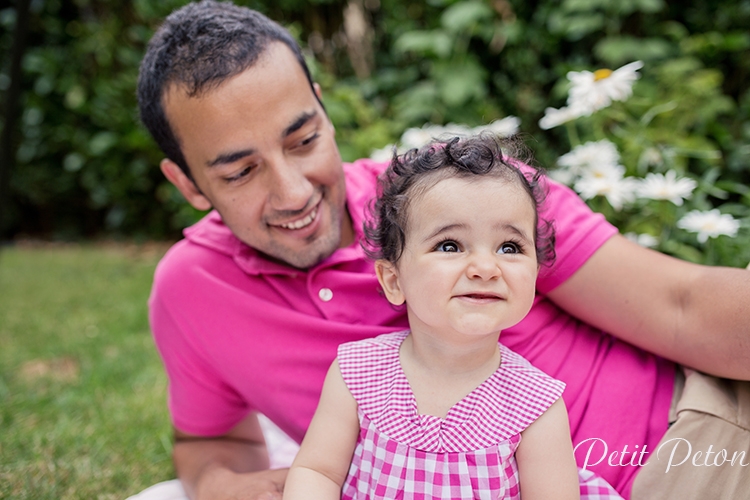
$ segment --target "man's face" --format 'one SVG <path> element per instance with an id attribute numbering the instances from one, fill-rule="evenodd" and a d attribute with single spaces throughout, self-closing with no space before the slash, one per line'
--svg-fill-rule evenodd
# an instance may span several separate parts
<path id="1" fill-rule="evenodd" d="M 310 267 L 332 254 L 336 248 L 350 244 L 353 238 L 351 221 L 345 208 L 345 182 L 339 153 L 334 138 L 333 126 L 312 91 L 302 69 L 290 49 L 278 42 L 271 44 L 254 65 L 242 73 L 195 97 L 189 97 L 181 86 L 172 86 L 164 95 L 165 111 L 178 139 L 194 180 L 194 185 L 167 159 L 162 164 L 162 169 L 193 206 L 200 209 L 215 208 L 221 215 L 224 222 L 241 241 L 266 254 L 300 268 Z"/>

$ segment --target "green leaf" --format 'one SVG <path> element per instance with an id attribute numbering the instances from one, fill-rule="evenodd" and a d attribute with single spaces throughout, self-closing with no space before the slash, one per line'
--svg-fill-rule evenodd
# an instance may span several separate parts
<path id="1" fill-rule="evenodd" d="M 89 142 L 89 151 L 94 156 L 99 156 L 106 152 L 115 145 L 118 141 L 117 135 L 111 132 L 100 132 L 95 134 Z"/>
<path id="2" fill-rule="evenodd" d="M 610 0 L 565 0 L 561 6 L 563 11 L 570 12 L 586 12 L 608 7 L 611 3 Z"/>
<path id="3" fill-rule="evenodd" d="M 745 50 L 750 46 L 750 34 L 743 32 L 737 32 L 725 34 L 720 32 L 713 31 L 711 32 L 695 34 L 682 41 L 681 46 L 688 53 L 708 54 L 710 55 L 720 51 L 735 52 Z"/>
<path id="4" fill-rule="evenodd" d="M 493 17 L 493 12 L 487 4 L 477 1 L 464 1 L 453 5 L 444 11 L 441 17 L 441 24 L 447 29 L 454 32 L 458 32 L 468 30 L 476 24 Z"/>
<path id="5" fill-rule="evenodd" d="M 450 55 L 453 44 L 452 38 L 442 31 L 412 31 L 402 34 L 396 41 L 394 45 L 394 50 L 398 53 L 414 52 L 419 54 L 426 55 L 432 54 L 444 59 Z"/>
<path id="6" fill-rule="evenodd" d="M 65 171 L 72 172 L 76 172 L 80 170 L 83 166 L 85 162 L 85 158 L 81 154 L 77 153 L 70 153 L 64 158 L 63 163 L 63 167 Z"/>
<path id="7" fill-rule="evenodd" d="M 662 245 L 663 251 L 685 260 L 696 263 L 703 263 L 703 254 L 699 250 L 692 246 L 673 240 L 667 240 Z"/>
<path id="8" fill-rule="evenodd" d="M 75 85 L 71 87 L 65 95 L 65 105 L 70 109 L 74 110 L 80 108 L 85 103 L 86 99 L 86 93 L 84 89 L 79 85 Z"/>
<path id="9" fill-rule="evenodd" d="M 486 93 L 486 88 L 484 83 L 485 77 L 485 73 L 483 69 L 479 64 L 472 60 L 466 60 L 459 63 L 449 63 L 441 65 L 437 65 L 434 72 L 439 83 L 440 97 L 448 106 L 460 106 L 466 103 L 473 98 L 482 98 Z"/>
<path id="10" fill-rule="evenodd" d="M 565 0 L 562 7 L 566 12 L 584 12 L 596 10 L 598 9 L 611 12 L 613 11 L 623 15 L 628 15 L 634 12 L 638 11 L 646 13 L 652 13 L 660 11 L 665 7 L 665 3 L 661 0 Z"/>
<path id="11" fill-rule="evenodd" d="M 612 36 L 603 39 L 594 46 L 594 53 L 604 61 L 613 66 L 619 66 L 625 63 L 635 60 L 642 60 L 646 61 L 666 58 L 674 53 L 674 45 L 664 39 L 658 38 L 649 38 L 643 39 L 627 36 Z"/>
<path id="12" fill-rule="evenodd" d="M 439 122 L 431 118 L 436 111 L 436 107 L 439 96 L 438 90 L 435 82 L 429 81 L 423 81 L 413 85 L 406 90 L 395 96 L 393 105 L 398 120 L 404 123 L 411 124 L 420 124 L 428 121 Z"/>
<path id="13" fill-rule="evenodd" d="M 600 31 L 604 28 L 606 20 L 605 16 L 600 13 L 573 15 L 566 16 L 562 12 L 556 11 L 549 16 L 548 25 L 550 32 L 564 35 L 571 40 L 577 40 L 591 33 Z"/>
<path id="14" fill-rule="evenodd" d="M 659 12 L 666 7 L 666 3 L 662 0 L 631 0 L 636 10 L 646 13 L 652 13 Z"/>

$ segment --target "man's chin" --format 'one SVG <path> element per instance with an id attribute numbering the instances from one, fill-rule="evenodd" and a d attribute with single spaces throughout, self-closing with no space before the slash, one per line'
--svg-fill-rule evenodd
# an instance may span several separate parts
<path id="1" fill-rule="evenodd" d="M 268 252 L 261 251 L 270 259 L 289 266 L 300 269 L 308 269 L 318 264 L 332 255 L 338 247 L 337 241 L 323 241 L 317 240 L 308 244 L 294 248 L 277 246 L 270 248 Z"/>

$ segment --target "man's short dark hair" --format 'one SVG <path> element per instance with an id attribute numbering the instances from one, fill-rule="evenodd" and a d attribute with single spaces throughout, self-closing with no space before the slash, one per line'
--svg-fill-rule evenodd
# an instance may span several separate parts
<path id="1" fill-rule="evenodd" d="M 163 97 L 169 86 L 176 84 L 183 86 L 192 98 L 215 88 L 228 79 L 241 73 L 254 64 L 273 41 L 281 42 L 291 49 L 302 68 L 315 95 L 312 78 L 298 44 L 286 29 L 258 12 L 226 2 L 205 0 L 200 2 L 191 3 L 171 13 L 150 40 L 146 53 L 141 63 L 137 91 L 141 119 L 167 157 L 176 163 L 188 177 L 192 177 L 178 140 L 166 116 L 163 105 Z"/>

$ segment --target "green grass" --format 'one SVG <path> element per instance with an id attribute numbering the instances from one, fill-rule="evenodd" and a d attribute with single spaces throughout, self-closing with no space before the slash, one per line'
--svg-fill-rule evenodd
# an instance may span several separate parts
<path id="1" fill-rule="evenodd" d="M 174 477 L 171 461 L 171 433 L 166 406 L 166 378 L 149 332 L 146 303 L 155 266 L 166 246 L 109 245 L 17 245 L 0 250 L 0 499 L 122 499 L 154 483 Z"/>

